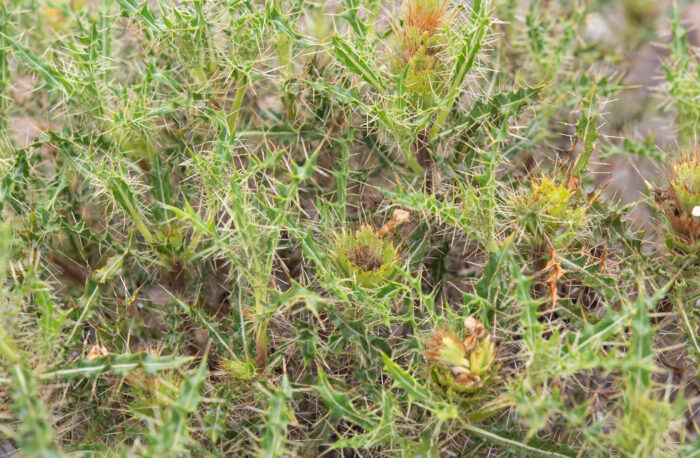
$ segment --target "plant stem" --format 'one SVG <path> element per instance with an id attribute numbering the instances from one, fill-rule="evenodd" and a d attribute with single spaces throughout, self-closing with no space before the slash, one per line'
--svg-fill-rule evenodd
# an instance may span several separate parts
<path id="1" fill-rule="evenodd" d="M 255 357 L 255 361 L 258 371 L 262 373 L 265 369 L 267 361 L 267 320 L 264 316 L 264 309 L 263 292 L 259 287 L 254 289 L 256 319 L 260 320 L 257 326 L 258 326 L 256 340 Z"/>
<path id="2" fill-rule="evenodd" d="M 403 155 L 407 163 L 413 172 L 417 174 L 420 174 L 424 172 L 423 168 L 413 156 L 409 148 L 408 153 L 404 152 Z"/>
<path id="3" fill-rule="evenodd" d="M 246 83 L 247 78 L 245 74 L 241 73 L 237 80 L 237 87 L 230 113 L 227 118 L 227 126 L 229 135 L 234 137 L 236 130 L 238 116 L 246 90 L 248 86 Z"/>
<path id="4" fill-rule="evenodd" d="M 293 63 L 291 59 L 291 39 L 286 35 L 282 34 L 279 38 L 277 45 L 278 62 L 280 67 L 280 72 L 282 79 L 288 83 L 293 75 Z M 282 98 L 283 103 L 286 109 L 288 119 L 290 123 L 294 123 L 296 116 L 296 107 L 294 95 L 286 90 Z"/>

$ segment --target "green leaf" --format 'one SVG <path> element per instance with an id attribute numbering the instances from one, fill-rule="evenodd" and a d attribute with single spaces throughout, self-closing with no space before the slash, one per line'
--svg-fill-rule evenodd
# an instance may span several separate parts
<path id="1" fill-rule="evenodd" d="M 186 450 L 185 446 L 190 440 L 187 423 L 188 416 L 196 411 L 202 399 L 200 388 L 208 374 L 208 366 L 207 359 L 205 356 L 193 375 L 187 376 L 176 402 L 170 406 L 164 422 L 156 427 L 156 432 L 149 435 L 149 444 L 147 452 L 141 455 L 146 457 L 161 456 L 167 456 L 181 453 Z"/>
<path id="2" fill-rule="evenodd" d="M 281 143 L 290 144 L 294 144 L 300 141 L 305 141 L 320 140 L 325 138 L 325 134 L 321 131 L 309 125 L 302 125 L 298 127 L 292 125 L 288 123 L 282 123 L 267 127 L 258 127 L 252 126 L 246 129 L 236 131 L 236 137 L 240 139 L 255 138 L 263 138 L 277 141 Z"/>
<path id="3" fill-rule="evenodd" d="M 287 403 L 292 397 L 292 389 L 286 374 L 282 380 L 282 386 L 276 390 L 269 396 L 267 401 L 266 430 L 261 442 L 261 448 L 257 456 L 264 458 L 273 458 L 287 455 L 284 449 L 287 433 L 287 426 L 294 420 L 294 411 Z"/>
<path id="4" fill-rule="evenodd" d="M 157 221 L 161 224 L 165 224 L 170 217 L 167 210 L 161 204 L 173 205 L 170 181 L 171 172 L 168 165 L 163 162 L 158 154 L 153 154 L 151 177 L 153 198 L 156 204 L 152 208 Z"/>
<path id="5" fill-rule="evenodd" d="M 57 310 L 50 293 L 45 287 L 39 285 L 39 288 L 34 288 L 33 291 L 35 300 L 41 313 L 40 322 L 44 343 L 50 346 L 55 338 L 60 332 L 62 324 L 62 319 L 57 315 Z"/>
<path id="6" fill-rule="evenodd" d="M 630 379 L 628 390 L 633 391 L 651 388 L 651 376 L 653 369 L 653 363 L 652 359 L 655 353 L 653 346 L 653 329 L 649 319 L 649 311 L 654 309 L 659 301 L 663 299 L 674 282 L 670 281 L 662 288 L 657 289 L 652 296 L 648 296 L 641 285 L 639 296 L 632 305 L 634 312 L 631 325 L 632 334 L 626 358 L 629 362 L 628 375 Z M 638 284 L 643 285 L 643 279 Z"/>
<path id="7" fill-rule="evenodd" d="M 153 241 L 153 236 L 141 218 L 141 212 L 137 204 L 135 196 L 127 182 L 123 178 L 114 176 L 109 178 L 107 185 L 116 201 L 117 201 L 147 242 L 150 243 Z"/>
<path id="8" fill-rule="evenodd" d="M 320 367 L 318 370 L 318 384 L 313 386 L 323 398 L 331 413 L 340 418 L 351 422 L 360 426 L 369 431 L 376 426 L 379 420 L 375 415 L 369 414 L 363 414 L 357 411 L 347 396 L 337 391 L 332 387 L 326 374 Z"/>
<path id="9" fill-rule="evenodd" d="M 165 30 L 165 26 L 161 21 L 157 20 L 151 11 L 149 10 L 147 1 L 140 3 L 136 0 L 117 0 L 117 3 L 121 6 L 122 14 L 127 17 L 131 17 L 138 16 L 150 30 L 159 34 Z"/>
<path id="10" fill-rule="evenodd" d="M 104 266 L 91 274 L 86 283 L 84 292 L 78 301 L 81 312 L 73 327 L 71 332 L 65 342 L 71 342 L 77 331 L 84 321 L 92 316 L 96 304 L 101 304 L 102 287 L 107 281 L 116 277 L 121 271 L 123 263 L 129 252 L 128 247 L 122 254 L 116 255 L 109 258 Z"/>
<path id="11" fill-rule="evenodd" d="M 226 332 L 212 317 L 196 308 L 191 307 L 177 297 L 173 297 L 173 298 L 183 311 L 199 325 L 205 327 L 210 336 L 213 336 L 213 340 L 221 352 L 225 349 L 234 360 L 238 357 L 234 352 L 229 344 L 230 338 Z"/>
<path id="12" fill-rule="evenodd" d="M 485 101 L 476 101 L 470 111 L 464 115 L 458 117 L 450 127 L 442 130 L 438 135 L 437 140 L 445 140 L 456 134 L 460 134 L 461 137 L 469 138 L 475 135 L 479 128 L 499 124 L 509 116 L 516 115 L 526 104 L 534 102 L 544 86 L 540 86 L 532 88 L 521 88 L 511 91 L 497 94 Z"/>
<path id="13" fill-rule="evenodd" d="M 64 96 L 68 96 L 72 91 L 72 85 L 58 72 L 37 56 L 28 48 L 18 41 L 11 37 L 0 31 L 0 35 L 11 47 L 17 57 L 27 65 L 52 88 L 61 92 Z"/>
<path id="14" fill-rule="evenodd" d="M 56 445 L 55 433 L 49 420 L 49 413 L 39 394 L 39 386 L 33 373 L 23 364 L 16 364 L 9 369 L 12 375 L 11 395 L 13 402 L 11 408 L 15 416 L 19 421 L 17 429 L 11 437 L 19 448 L 22 456 L 45 457 L 54 457 L 65 456 Z"/>
<path id="15" fill-rule="evenodd" d="M 577 125 L 576 132 L 577 137 L 582 141 L 583 148 L 576 161 L 573 171 L 574 175 L 580 177 L 587 169 L 591 154 L 594 150 L 598 136 L 597 125 L 597 121 L 600 116 L 596 94 L 597 85 L 594 84 L 590 91 L 582 100 L 581 117 Z"/>
<path id="16" fill-rule="evenodd" d="M 396 386 L 404 390 L 410 399 L 423 404 L 430 405 L 433 403 L 429 389 L 423 384 L 418 383 L 412 375 L 405 371 L 399 366 L 389 357 L 384 353 L 382 357 L 384 364 L 384 368 L 394 380 Z"/>
<path id="17" fill-rule="evenodd" d="M 366 38 L 369 28 L 361 18 L 358 13 L 361 7 L 359 0 L 343 0 L 343 5 L 345 9 L 342 16 L 350 25 L 355 33 L 361 38 Z"/>
<path id="18" fill-rule="evenodd" d="M 45 373 L 41 375 L 41 379 L 65 378 L 84 377 L 89 378 L 93 378 L 106 373 L 111 372 L 119 376 L 125 376 L 137 369 L 142 369 L 146 372 L 154 375 L 166 370 L 179 368 L 191 361 L 192 357 L 170 356 L 157 356 L 146 353 L 140 353 L 138 354 L 131 354 L 111 355 L 99 357 L 93 360 L 84 360 L 74 365 L 65 367 L 57 370 Z"/>
<path id="19" fill-rule="evenodd" d="M 421 384 L 408 372 L 404 370 L 399 366 L 385 354 L 381 354 L 384 362 L 384 368 L 391 376 L 395 382 L 395 386 L 404 390 L 410 399 L 420 404 L 434 413 L 436 417 L 443 421 L 456 419 L 460 417 L 460 413 L 455 405 L 434 399 L 430 391 L 425 384 Z"/>
<path id="20" fill-rule="evenodd" d="M 473 66 L 475 58 L 479 51 L 489 23 L 489 16 L 483 12 L 481 2 L 475 2 L 475 4 L 472 10 L 472 19 L 476 21 L 476 26 L 467 37 L 457 57 L 455 67 L 449 89 L 446 96 L 442 102 L 442 106 L 438 112 L 436 119 L 430 131 L 430 140 L 435 141 L 451 110 L 459 94 L 467 75 Z"/>
<path id="21" fill-rule="evenodd" d="M 361 76 L 367 82 L 384 93 L 386 87 L 382 76 L 375 72 L 375 70 L 366 62 L 366 58 L 361 57 L 357 50 L 338 36 L 334 36 L 332 39 L 334 49 L 340 61 L 344 63 L 348 70 Z"/>
<path id="22" fill-rule="evenodd" d="M 296 281 L 292 280 L 292 286 L 278 297 L 280 309 L 288 308 L 300 302 L 304 303 L 307 309 L 313 313 L 316 318 L 320 319 L 319 314 L 319 307 L 327 302 L 322 297 L 316 293 L 299 285 Z"/>
<path id="23" fill-rule="evenodd" d="M 507 448 L 514 448 L 520 453 L 525 452 L 533 456 L 542 457 L 572 457 L 577 456 L 575 452 L 560 444 L 549 441 L 536 439 L 530 441 L 520 438 L 509 432 L 501 431 L 486 427 L 478 427 L 471 424 L 466 424 L 463 427 L 469 434 Z"/>

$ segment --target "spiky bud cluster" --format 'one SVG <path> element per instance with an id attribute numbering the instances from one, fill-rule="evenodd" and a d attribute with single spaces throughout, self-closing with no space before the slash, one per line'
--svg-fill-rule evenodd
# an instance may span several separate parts
<path id="1" fill-rule="evenodd" d="M 481 388 L 495 376 L 496 370 L 495 366 L 496 350 L 494 343 L 481 322 L 473 317 L 469 317 L 464 321 L 464 326 L 467 332 L 467 337 L 463 340 L 457 338 L 447 331 L 439 329 L 433 334 L 427 342 L 426 356 L 431 364 L 431 374 L 435 381 L 445 388 L 464 393 L 471 393 Z"/>
<path id="2" fill-rule="evenodd" d="M 562 228 L 570 229 L 571 234 L 582 222 L 585 215 L 585 206 L 576 206 L 574 201 L 575 191 L 569 189 L 563 184 L 558 184 L 553 180 L 545 176 L 532 180 L 530 190 L 525 194 L 515 199 L 515 206 L 520 220 L 534 244 L 538 245 L 546 242 L 556 235 Z"/>
<path id="3" fill-rule="evenodd" d="M 690 156 L 683 157 L 671 166 L 671 174 L 668 187 L 664 190 L 655 189 L 655 199 L 658 207 L 665 215 L 668 229 L 667 246 L 675 251 L 700 258 L 700 155 L 696 153 Z"/>
<path id="4" fill-rule="evenodd" d="M 404 6 L 403 24 L 397 28 L 396 33 L 398 40 L 392 64 L 392 69 L 395 74 L 400 74 L 407 68 L 404 84 L 408 92 L 419 106 L 431 106 L 435 96 L 443 91 L 446 85 L 446 60 L 444 53 L 447 46 L 447 41 L 443 29 L 448 3 L 444 0 L 407 0 Z"/>
<path id="5" fill-rule="evenodd" d="M 355 282 L 362 287 L 375 287 L 392 280 L 396 277 L 399 271 L 400 256 L 397 248 L 378 231 L 369 225 L 363 225 L 353 233 L 342 235 L 337 238 L 334 249 L 331 254 L 335 265 L 343 277 Z"/>

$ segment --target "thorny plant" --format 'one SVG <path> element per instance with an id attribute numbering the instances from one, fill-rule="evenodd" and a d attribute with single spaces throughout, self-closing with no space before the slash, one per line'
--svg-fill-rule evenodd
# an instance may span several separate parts
<path id="1" fill-rule="evenodd" d="M 14 0 L 0 4 L 0 358 L 3 412 L 0 447 L 27 456 L 99 455 L 188 456 L 447 456 L 469 453 L 473 456 L 689 456 L 697 450 L 700 281 L 698 275 L 700 171 L 696 152 L 700 86 L 697 62 L 676 8 L 658 10 L 655 2 L 587 0 L 449 2 L 440 0 L 310 2 L 233 0 L 183 2 Z M 632 90 L 620 77 L 625 69 L 621 59 L 656 30 L 670 30 L 665 82 L 655 94 L 665 111 L 638 114 L 676 119 L 678 152 L 626 135 L 617 99 Z M 655 159 L 670 173 L 655 193 L 659 233 L 632 230 L 627 215 L 643 202 L 620 206 L 594 178 L 595 161 L 626 153 Z M 32 133 L 20 133 L 21 124 L 35 126 Z M 603 34 L 590 28 L 603 22 Z"/>

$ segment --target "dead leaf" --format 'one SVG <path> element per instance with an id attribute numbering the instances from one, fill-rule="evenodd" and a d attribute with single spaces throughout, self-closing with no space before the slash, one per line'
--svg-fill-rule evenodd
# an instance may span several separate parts
<path id="1" fill-rule="evenodd" d="M 89 360 L 94 360 L 98 358 L 98 357 L 107 356 L 110 354 L 108 350 L 104 347 L 97 345 L 93 345 L 86 357 Z"/>

